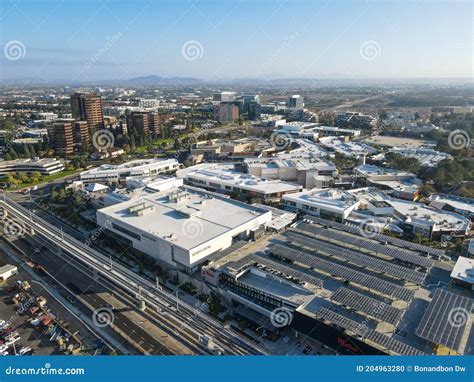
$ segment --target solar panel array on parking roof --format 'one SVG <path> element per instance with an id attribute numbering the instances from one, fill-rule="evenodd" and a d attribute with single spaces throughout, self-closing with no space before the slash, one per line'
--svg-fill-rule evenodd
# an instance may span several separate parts
<path id="1" fill-rule="evenodd" d="M 381 321 L 387 322 L 394 325 L 399 321 L 402 314 L 402 311 L 394 307 L 383 302 L 346 288 L 340 288 L 331 297 L 332 301 L 349 307 L 356 311 L 360 311 L 369 316 Z"/>
<path id="2" fill-rule="evenodd" d="M 462 339 L 466 329 L 470 330 L 473 300 L 469 298 L 439 288 L 434 291 L 432 300 L 424 314 L 416 331 L 417 335 L 434 343 L 440 344 L 459 353 L 462 351 Z"/>
<path id="3" fill-rule="evenodd" d="M 316 318 L 328 321 L 344 329 L 364 337 L 366 341 L 369 340 L 383 348 L 400 355 L 424 355 L 425 353 L 416 349 L 409 345 L 368 328 L 362 324 L 348 318 L 325 308 L 320 308 L 315 312 Z"/>
<path id="4" fill-rule="evenodd" d="M 425 355 L 425 353 L 409 345 L 391 337 L 389 337 L 379 332 L 371 330 L 366 336 L 366 340 L 369 340 L 383 348 L 393 352 L 399 355 L 405 355 L 409 356 L 418 355 Z"/>
<path id="5" fill-rule="evenodd" d="M 308 266 L 315 270 L 328 274 L 335 278 L 343 279 L 375 291 L 395 299 L 399 299 L 410 302 L 414 295 L 414 291 L 408 289 L 385 280 L 380 279 L 374 276 L 363 273 L 336 263 L 321 259 L 307 253 L 277 244 L 271 247 L 271 251 L 273 254 L 292 261 L 297 261 Z"/>
<path id="6" fill-rule="evenodd" d="M 406 262 L 421 266 L 429 269 L 433 264 L 433 260 L 426 257 L 423 257 L 405 250 L 387 246 L 377 243 L 372 240 L 363 239 L 352 236 L 333 230 L 329 231 L 328 229 L 314 225 L 305 223 L 301 223 L 297 229 L 306 234 L 317 235 L 326 241 L 333 240 L 346 244 L 355 246 L 368 251 L 385 255 Z"/>
<path id="7" fill-rule="evenodd" d="M 317 319 L 321 319 L 326 320 L 342 328 L 360 336 L 364 337 L 370 329 L 365 325 L 363 324 L 348 318 L 335 312 L 325 308 L 319 308 L 315 313 Z"/>
<path id="8" fill-rule="evenodd" d="M 438 249 L 404 240 L 386 235 L 382 234 L 376 234 L 373 239 L 382 242 L 386 242 L 404 248 L 437 256 L 441 256 L 445 254 L 445 250 Z M 306 215 L 304 218 L 320 224 L 344 231 L 352 233 L 356 235 L 360 235 L 360 231 L 358 228 L 343 224 L 323 219 L 309 215 Z"/>
<path id="9" fill-rule="evenodd" d="M 395 264 L 345 248 L 303 235 L 297 233 L 293 231 L 288 231 L 283 235 L 286 237 L 293 243 L 297 244 L 299 246 L 303 246 L 322 254 L 344 260 L 355 265 L 367 268 L 377 272 L 381 272 L 398 279 L 401 279 L 420 284 L 424 281 L 426 274 Z"/>

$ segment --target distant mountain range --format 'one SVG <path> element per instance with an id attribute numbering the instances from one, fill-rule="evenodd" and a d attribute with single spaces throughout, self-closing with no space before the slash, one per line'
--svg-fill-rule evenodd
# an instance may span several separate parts
<path id="1" fill-rule="evenodd" d="M 47 81 L 41 78 L 28 78 L 8 79 L 0 80 L 0 86 L 45 86 L 49 85 L 58 86 L 63 86 L 67 85 L 76 86 L 141 86 L 149 87 L 160 86 L 193 86 L 205 84 L 247 86 L 298 87 L 364 86 L 383 85 L 392 85 L 399 84 L 403 85 L 412 84 L 420 84 L 427 85 L 431 84 L 440 85 L 449 85 L 472 84 L 471 79 L 467 78 L 358 78 L 280 78 L 276 77 L 272 78 L 239 78 L 216 80 L 209 80 L 192 77 L 163 77 L 156 75 L 143 76 L 127 79 L 116 79 L 89 81 L 85 81 L 55 80 Z"/>
<path id="2" fill-rule="evenodd" d="M 206 81 L 196 78 L 188 77 L 162 77 L 155 75 L 150 75 L 148 76 L 144 76 L 140 77 L 132 78 L 125 82 L 131 85 L 146 86 L 169 85 L 186 85 L 201 84 Z"/>

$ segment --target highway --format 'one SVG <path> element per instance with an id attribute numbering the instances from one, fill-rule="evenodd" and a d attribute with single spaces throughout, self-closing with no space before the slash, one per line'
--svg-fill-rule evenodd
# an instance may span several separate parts
<path id="1" fill-rule="evenodd" d="M 189 339 L 193 337 L 193 333 L 197 333 L 200 340 L 207 336 L 223 354 L 245 355 L 258 355 L 269 354 L 262 347 L 211 317 L 199 309 L 182 300 L 179 301 L 179 310 L 174 309 L 177 300 L 175 296 L 136 274 L 122 265 L 115 263 L 111 268 L 109 258 L 103 254 L 68 235 L 56 227 L 43 220 L 25 208 L 8 198 L 4 193 L 4 198 L 0 199 L 0 204 L 8 213 L 9 217 L 14 217 L 23 225 L 53 243 L 64 252 L 92 269 L 97 275 L 105 278 L 136 298 L 145 302 L 147 307 L 166 316 L 168 322 L 175 322 L 177 332 Z M 213 352 L 199 340 L 198 344 L 204 354 Z"/>

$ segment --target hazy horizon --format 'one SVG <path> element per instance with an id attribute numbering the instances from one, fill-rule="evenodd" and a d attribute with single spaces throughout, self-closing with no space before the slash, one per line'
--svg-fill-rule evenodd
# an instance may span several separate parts
<path id="1" fill-rule="evenodd" d="M 234 79 L 287 79 L 302 78 L 328 80 L 395 80 L 426 79 L 472 79 L 472 4 L 468 1 L 397 1 L 328 1 L 324 2 L 290 1 L 182 1 L 106 1 L 13 0 L 0 3 L 2 54 L 0 80 L 32 78 L 50 81 L 88 82 L 110 80 L 122 80 L 153 75 L 164 77 L 190 77 L 210 81 L 230 81 Z"/>

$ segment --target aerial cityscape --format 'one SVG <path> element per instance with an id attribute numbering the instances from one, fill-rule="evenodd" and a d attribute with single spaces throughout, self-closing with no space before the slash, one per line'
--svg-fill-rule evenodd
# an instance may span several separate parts
<path id="1" fill-rule="evenodd" d="M 2 49 L 0 89 L 0 354 L 45 356 L 176 355 L 302 356 L 316 360 L 325 356 L 424 356 L 443 360 L 474 355 L 473 305 L 474 291 L 474 86 L 472 80 L 472 3 L 466 2 L 286 1 L 84 1 L 9 1 L 2 2 Z"/>

